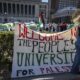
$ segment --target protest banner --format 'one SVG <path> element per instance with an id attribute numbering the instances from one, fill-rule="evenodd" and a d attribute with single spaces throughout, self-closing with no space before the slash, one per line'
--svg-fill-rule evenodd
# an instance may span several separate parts
<path id="1" fill-rule="evenodd" d="M 12 72 L 12 76 L 13 78 L 18 77 L 24 77 L 29 76 L 40 75 L 56 73 L 70 72 L 71 67 L 74 60 L 75 52 L 76 50 L 75 49 L 76 33 L 77 28 L 75 27 L 72 28 L 68 30 L 62 32 L 56 33 L 42 33 L 35 31 L 32 30 L 28 28 L 27 27 L 25 24 L 19 24 L 15 27 L 16 29 L 15 28 L 14 41 L 14 50 L 13 59 Z"/>

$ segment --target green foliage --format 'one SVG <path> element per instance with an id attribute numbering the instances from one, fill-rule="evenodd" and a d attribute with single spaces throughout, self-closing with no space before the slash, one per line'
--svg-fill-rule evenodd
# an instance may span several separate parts
<path id="1" fill-rule="evenodd" d="M 13 45 L 14 41 L 13 43 L 14 38 L 13 40 L 14 34 L 13 32 L 0 32 L 0 65 L 7 65 L 5 66 L 10 67 L 10 63 L 12 62 L 12 57 L 13 49 Z"/>

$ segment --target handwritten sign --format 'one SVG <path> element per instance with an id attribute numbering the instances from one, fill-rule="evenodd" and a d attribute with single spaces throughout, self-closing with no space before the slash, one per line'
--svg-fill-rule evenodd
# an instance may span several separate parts
<path id="1" fill-rule="evenodd" d="M 18 24 L 16 27 L 15 31 L 14 40 L 14 49 L 13 60 L 12 73 L 12 77 L 23 77 L 37 75 L 49 74 L 56 73 L 70 72 L 71 67 L 74 60 L 75 53 L 76 49 L 75 51 L 76 31 L 77 30 L 76 27 L 73 28 L 62 32 L 50 34 L 43 33 L 37 32 L 27 28 L 28 27 L 24 24 Z"/>

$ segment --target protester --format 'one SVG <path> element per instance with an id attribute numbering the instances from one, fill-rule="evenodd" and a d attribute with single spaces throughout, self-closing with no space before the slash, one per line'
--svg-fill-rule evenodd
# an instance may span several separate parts
<path id="1" fill-rule="evenodd" d="M 55 23 L 52 23 L 53 29 L 52 30 L 53 32 L 57 32 L 57 26 L 59 26 Z"/>
<path id="2" fill-rule="evenodd" d="M 57 32 L 61 31 L 60 28 L 60 23 L 57 24 L 57 30 L 56 28 Z"/>
<path id="3" fill-rule="evenodd" d="M 77 28 L 77 37 L 76 35 L 77 40 L 75 44 L 76 48 L 76 52 L 74 60 L 71 71 L 73 73 L 79 73 L 80 75 L 80 10 L 77 10 L 73 15 L 73 21 L 75 25 L 76 23 L 78 27 Z"/>
<path id="4" fill-rule="evenodd" d="M 45 30 L 48 31 L 49 31 L 49 24 L 46 24 L 45 26 Z"/>
<path id="5" fill-rule="evenodd" d="M 52 28 L 52 23 L 49 23 L 49 32 L 51 32 Z"/>
<path id="6" fill-rule="evenodd" d="M 52 32 L 55 32 L 55 25 L 52 25 Z"/>
<path id="7" fill-rule="evenodd" d="M 67 23 L 65 22 L 63 22 L 62 28 L 63 26 L 63 31 L 66 30 L 67 30 Z"/>
<path id="8" fill-rule="evenodd" d="M 64 22 L 62 22 L 59 27 L 60 27 L 60 31 L 63 31 L 67 29 L 67 24 Z"/>
<path id="9" fill-rule="evenodd" d="M 63 31 L 63 26 L 61 25 L 63 25 L 62 21 L 59 25 L 59 31 Z"/>

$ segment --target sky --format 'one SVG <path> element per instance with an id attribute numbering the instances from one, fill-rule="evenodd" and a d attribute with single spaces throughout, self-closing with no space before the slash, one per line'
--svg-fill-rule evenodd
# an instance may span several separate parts
<path id="1" fill-rule="evenodd" d="M 48 2 L 48 0 L 42 0 L 42 2 Z"/>

